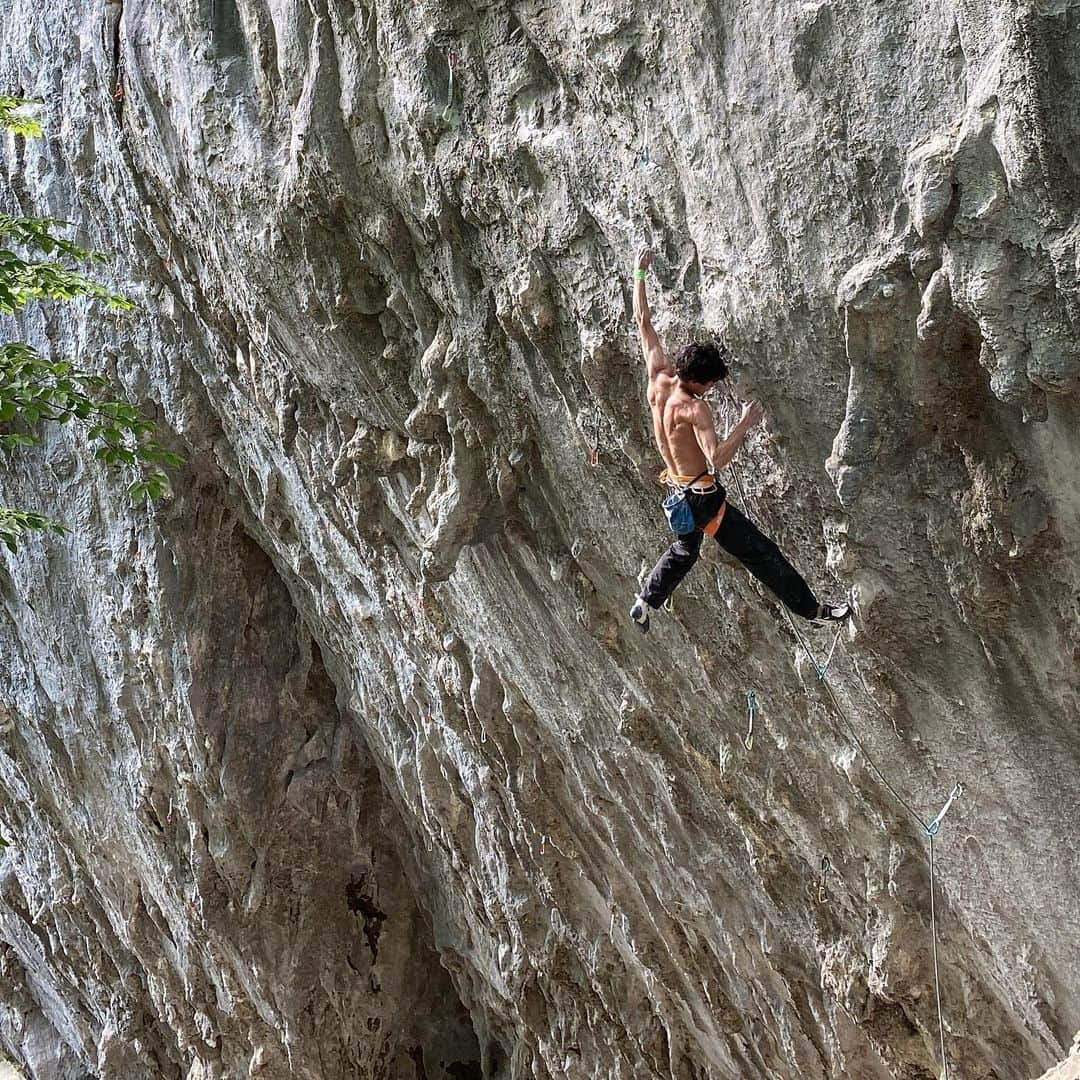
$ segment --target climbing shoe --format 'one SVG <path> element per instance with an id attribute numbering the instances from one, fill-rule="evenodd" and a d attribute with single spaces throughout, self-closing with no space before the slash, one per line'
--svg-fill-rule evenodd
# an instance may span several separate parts
<path id="1" fill-rule="evenodd" d="M 821 604 L 819 616 L 811 620 L 812 625 L 822 627 L 845 621 L 851 617 L 852 613 L 851 605 L 845 602 L 837 604 Z"/>
<path id="2" fill-rule="evenodd" d="M 633 605 L 630 610 L 630 616 L 636 628 L 643 633 L 647 633 L 650 628 L 650 619 L 648 607 L 640 597 L 636 597 Z"/>

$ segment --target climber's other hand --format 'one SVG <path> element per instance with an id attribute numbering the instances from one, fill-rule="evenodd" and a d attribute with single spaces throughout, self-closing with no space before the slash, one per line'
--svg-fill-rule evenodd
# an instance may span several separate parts
<path id="1" fill-rule="evenodd" d="M 764 417 L 765 413 L 763 406 L 759 403 L 755 401 L 745 405 L 740 418 L 740 422 L 748 429 L 760 423 Z"/>

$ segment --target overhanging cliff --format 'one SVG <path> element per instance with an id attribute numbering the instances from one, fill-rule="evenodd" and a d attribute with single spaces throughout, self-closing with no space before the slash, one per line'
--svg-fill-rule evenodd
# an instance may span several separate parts
<path id="1" fill-rule="evenodd" d="M 827 679 L 869 754 L 925 820 L 964 782 L 936 843 L 941 1007 L 953 1076 L 1010 1080 L 1039 1074 L 1065 1053 L 1080 1025 L 1078 678 L 1080 636 L 1077 256 L 1080 149 L 1080 6 L 1065 0 L 1017 3 L 690 2 L 578 5 L 133 0 L 45 5 L 13 0 L 0 18 L 5 83 L 43 101 L 47 138 L 6 149 L 7 200 L 79 223 L 84 241 L 115 254 L 110 273 L 142 308 L 117 324 L 92 309 L 50 310 L 24 332 L 112 375 L 133 399 L 150 403 L 187 464 L 153 512 L 135 511 L 69 432 L 7 462 L 1 496 L 60 517 L 73 535 L 29 543 L 2 581 L 0 814 L 0 1042 L 37 1077 L 928 1077 L 940 1075 L 926 836 L 879 780 L 777 609 L 738 568 L 711 553 L 644 639 L 624 615 L 639 576 L 666 544 L 627 287 L 633 249 L 649 241 L 658 255 L 652 305 L 666 342 L 722 331 L 734 350 L 741 390 L 764 401 L 770 420 L 739 460 L 749 499 L 808 578 L 828 594 L 855 590 L 859 632 L 839 643 Z M 748 691 L 760 702 L 752 750 L 743 745 Z M 826 903 L 815 891 L 827 855 Z"/>

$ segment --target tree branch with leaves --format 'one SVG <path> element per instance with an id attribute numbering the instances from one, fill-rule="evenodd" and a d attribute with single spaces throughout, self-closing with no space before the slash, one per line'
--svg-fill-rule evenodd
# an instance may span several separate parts
<path id="1" fill-rule="evenodd" d="M 38 444 L 41 422 L 84 424 L 96 458 L 108 467 L 127 467 L 137 474 L 127 490 L 133 502 L 158 499 L 170 487 L 166 469 L 179 466 L 182 457 L 168 450 L 155 438 L 156 427 L 137 406 L 107 398 L 108 380 L 63 360 L 52 360 L 24 341 L 0 344 L 0 451 Z M 76 265 L 106 261 L 104 255 L 79 246 L 59 235 L 69 224 L 53 218 L 34 218 L 0 214 L 0 314 L 15 315 L 31 302 L 72 300 L 84 296 L 117 311 L 132 311 L 134 304 L 81 272 Z M 35 512 L 0 507 L 0 542 L 14 553 L 22 536 L 29 531 L 67 532 L 63 525 Z M 30 102 L 0 94 L 0 126 L 24 138 L 41 134 L 40 123 L 25 111 Z"/>

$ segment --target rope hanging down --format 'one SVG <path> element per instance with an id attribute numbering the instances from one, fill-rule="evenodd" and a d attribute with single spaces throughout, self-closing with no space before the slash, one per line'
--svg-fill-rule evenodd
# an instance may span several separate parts
<path id="1" fill-rule="evenodd" d="M 949 1080 L 949 1065 L 945 1047 L 944 1024 L 941 1001 L 936 910 L 936 873 L 934 841 L 940 830 L 941 823 L 954 801 L 963 795 L 963 786 L 959 782 L 955 785 L 941 811 L 929 824 L 898 791 L 878 766 L 859 737 L 826 676 L 840 633 L 838 632 L 825 664 L 819 664 L 814 653 L 786 607 L 782 605 L 782 611 L 798 643 L 817 671 L 821 682 L 851 739 L 859 749 L 868 765 L 897 802 L 920 826 L 929 839 L 930 905 L 933 966 L 936 1008 L 939 1032 L 939 1044 L 942 1068 L 942 1080 Z M 729 468 L 743 506 L 751 510 L 755 517 L 762 518 L 755 503 L 748 499 L 735 464 L 730 462 Z M 728 401 L 724 400 L 723 409 L 726 435 L 728 424 Z M 822 889 L 824 885 L 825 863 L 823 859 Z M 729 392 L 731 403 L 734 404 L 734 395 Z M 772 529 L 771 517 L 766 517 L 769 524 Z"/>
<path id="2" fill-rule="evenodd" d="M 877 765 L 856 732 L 828 681 L 822 677 L 822 684 L 828 694 L 850 737 L 857 746 L 872 770 L 897 801 L 920 826 L 925 831 L 928 823 L 896 789 Z M 781 609 L 798 643 L 819 674 L 823 668 L 803 634 L 795 623 L 787 607 L 781 604 Z M 755 501 L 748 499 L 738 470 L 732 461 L 729 468 L 742 504 L 751 510 L 755 517 L 767 520 L 772 530 L 771 518 L 760 513 Z"/>
<path id="3" fill-rule="evenodd" d="M 945 1044 L 943 1016 L 941 1002 L 938 954 L 938 938 L 936 916 L 936 877 L 934 847 L 934 841 L 940 830 L 941 823 L 954 801 L 963 795 L 963 784 L 957 783 L 954 787 L 941 811 L 926 830 L 929 840 L 929 854 L 932 948 L 935 985 L 935 997 L 939 1029 L 940 1051 L 943 1071 L 941 1080 L 949 1080 L 949 1067 Z"/>
<path id="4" fill-rule="evenodd" d="M 845 625 L 841 622 L 837 629 L 835 636 L 824 665 L 817 669 L 819 681 L 824 681 L 833 657 L 837 644 L 839 641 Z"/>

